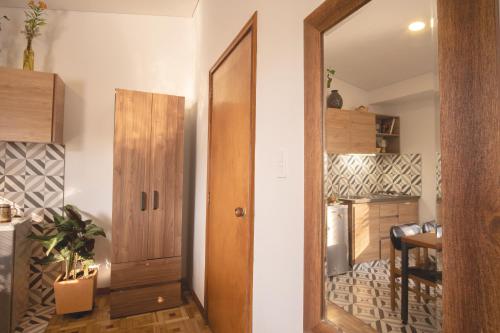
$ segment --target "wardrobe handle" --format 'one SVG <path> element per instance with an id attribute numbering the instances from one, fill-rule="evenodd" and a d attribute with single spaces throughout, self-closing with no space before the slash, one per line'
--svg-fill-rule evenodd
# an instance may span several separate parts
<path id="1" fill-rule="evenodd" d="M 153 210 L 155 210 L 159 208 L 159 193 L 158 191 L 154 191 L 153 194 Z"/>
<path id="2" fill-rule="evenodd" d="M 145 211 L 146 210 L 147 200 L 147 194 L 145 192 L 141 192 L 141 211 Z"/>

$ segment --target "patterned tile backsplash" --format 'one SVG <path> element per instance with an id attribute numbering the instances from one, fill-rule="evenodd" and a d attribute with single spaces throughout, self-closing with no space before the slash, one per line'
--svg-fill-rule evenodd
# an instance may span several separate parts
<path id="1" fill-rule="evenodd" d="M 33 220 L 32 231 L 37 234 L 45 234 L 47 223 L 53 223 L 53 214 L 61 214 L 64 203 L 64 181 L 65 149 L 62 145 L 7 142 L 0 142 L 0 202 L 7 202 L 14 206 L 24 215 L 31 215 Z M 30 301 L 34 304 L 51 304 L 54 300 L 52 283 L 59 273 L 59 265 L 41 267 L 32 260 L 30 282 Z M 40 244 L 33 243 L 32 252 L 32 258 L 43 256 L 43 249 Z"/>
<path id="2" fill-rule="evenodd" d="M 422 195 L 422 159 L 420 154 L 387 154 L 371 156 L 369 155 L 338 155 L 332 154 L 327 156 L 327 169 L 325 173 L 325 192 L 328 197 L 338 192 L 342 195 L 359 195 L 381 191 L 393 191 L 416 196 Z M 350 189 L 347 184 L 349 181 Z"/>

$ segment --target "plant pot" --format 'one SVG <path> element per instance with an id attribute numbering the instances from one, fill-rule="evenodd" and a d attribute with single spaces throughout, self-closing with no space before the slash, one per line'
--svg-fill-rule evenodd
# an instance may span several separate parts
<path id="1" fill-rule="evenodd" d="M 30 71 L 34 71 L 34 51 L 30 48 L 28 48 L 24 50 L 23 59 L 23 69 L 26 70 Z"/>
<path id="2" fill-rule="evenodd" d="M 59 276 L 54 283 L 54 287 L 56 306 L 56 313 L 59 315 L 90 311 L 93 309 L 95 293 L 96 293 L 97 271 L 96 269 L 91 272 L 87 278 L 81 278 L 74 280 L 62 281 L 63 274 Z"/>
<path id="3" fill-rule="evenodd" d="M 330 94 L 327 99 L 327 107 L 330 108 L 334 108 L 341 109 L 343 105 L 343 100 L 341 96 L 338 91 L 339 90 L 332 90 Z"/>

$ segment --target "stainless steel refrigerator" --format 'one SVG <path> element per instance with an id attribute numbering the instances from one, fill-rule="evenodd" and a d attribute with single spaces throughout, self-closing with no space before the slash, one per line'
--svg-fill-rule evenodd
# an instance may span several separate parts
<path id="1" fill-rule="evenodd" d="M 327 205 L 327 240 L 326 244 L 327 274 L 329 276 L 333 276 L 345 273 L 351 269 L 349 262 L 349 248 L 348 225 L 348 206 L 340 204 Z"/>

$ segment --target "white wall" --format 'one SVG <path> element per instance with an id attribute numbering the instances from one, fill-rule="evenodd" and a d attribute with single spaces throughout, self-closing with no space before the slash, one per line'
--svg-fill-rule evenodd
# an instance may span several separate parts
<path id="1" fill-rule="evenodd" d="M 33 46 L 36 55 L 35 66 L 37 70 L 59 73 L 66 85 L 65 120 L 66 168 L 65 201 L 76 205 L 93 217 L 96 223 L 102 225 L 110 236 L 111 232 L 113 137 L 114 127 L 114 88 L 123 88 L 187 96 L 187 124 L 192 123 L 192 117 L 194 82 L 194 35 L 192 19 L 127 15 L 48 11 L 48 25 L 42 28 L 42 36 L 36 39 Z M 20 67 L 22 62 L 22 52 L 25 47 L 25 39 L 22 33 L 23 10 L 0 8 L 0 13 L 11 18 L 0 33 L 0 66 Z M 96 250 L 98 263 L 105 263 L 110 257 L 110 240 L 99 242 Z M 109 270 L 102 264 L 98 284 L 102 287 L 109 285 Z"/>
<path id="2" fill-rule="evenodd" d="M 439 124 L 436 120 L 436 113 L 435 100 L 432 93 L 419 98 L 388 104 L 377 106 L 377 113 L 392 115 L 400 117 L 400 130 L 401 134 L 400 141 L 401 153 L 417 153 L 422 155 L 422 194 L 419 204 L 419 214 L 420 222 L 427 222 L 436 218 L 436 154 L 438 150 L 437 128 Z"/>
<path id="3" fill-rule="evenodd" d="M 360 88 L 350 84 L 337 78 L 333 78 L 331 89 L 327 89 L 325 84 L 325 101 L 332 89 L 338 90 L 343 100 L 343 109 L 349 110 L 353 110 L 360 106 L 368 106 L 369 103 L 368 92 Z"/>
<path id="4" fill-rule="evenodd" d="M 296 0 L 292 2 L 281 0 L 201 0 L 195 15 L 195 21 L 197 34 L 198 112 L 195 227 L 194 252 L 194 274 L 193 287 L 199 298 L 203 301 L 204 291 L 205 214 L 207 138 L 208 72 L 210 68 L 254 12 L 258 10 L 258 38 L 257 73 L 255 209 L 254 276 L 253 309 L 253 328 L 255 333 L 302 332 L 303 312 L 303 287 L 304 165 L 304 118 L 303 41 L 303 20 L 322 0 Z M 276 179 L 273 166 L 277 152 L 282 149 L 288 153 L 288 178 L 283 180 Z"/>

